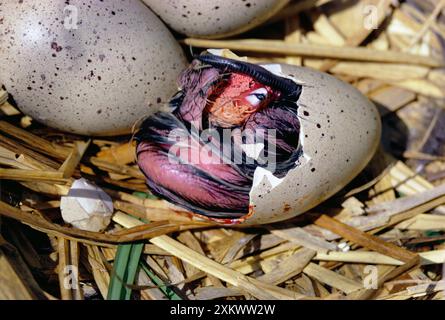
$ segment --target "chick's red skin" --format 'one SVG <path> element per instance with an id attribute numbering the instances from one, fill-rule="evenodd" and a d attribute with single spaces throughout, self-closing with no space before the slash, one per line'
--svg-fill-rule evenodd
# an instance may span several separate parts
<path id="1" fill-rule="evenodd" d="M 232 73 L 229 78 L 219 83 L 213 90 L 209 98 L 209 102 L 206 107 L 205 111 L 209 113 L 209 120 L 215 125 L 227 128 L 227 127 L 242 126 L 252 114 L 266 107 L 273 100 L 279 98 L 279 92 L 273 90 L 271 87 L 263 85 L 248 75 Z M 264 88 L 266 92 L 265 99 L 258 104 L 254 105 L 247 99 L 252 93 L 261 88 Z"/>

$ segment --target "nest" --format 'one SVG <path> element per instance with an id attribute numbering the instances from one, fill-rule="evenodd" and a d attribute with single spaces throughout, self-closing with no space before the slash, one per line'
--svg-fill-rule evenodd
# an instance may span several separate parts
<path id="1" fill-rule="evenodd" d="M 56 131 L 35 123 L 18 111 L 4 90 L 0 92 L 0 177 L 1 181 L 0 222 L 0 258 L 1 282 L 0 299 L 206 299 L 377 299 L 384 300 L 425 299 L 444 299 L 443 264 L 445 260 L 445 160 L 444 61 L 445 20 L 442 15 L 445 2 L 412 0 L 401 4 L 392 1 L 365 1 L 370 12 L 363 12 L 364 2 L 314 0 L 292 2 L 269 23 L 234 40 L 179 39 L 181 43 L 198 48 L 225 48 L 248 57 L 248 61 L 279 62 L 307 66 L 328 72 L 356 87 L 378 106 L 384 127 L 381 147 L 367 168 L 337 195 L 311 211 L 285 222 L 245 228 L 218 226 L 177 212 L 149 193 L 142 174 L 134 162 L 134 145 L 129 137 L 99 139 L 82 137 Z M 82 231 L 64 223 L 60 214 L 60 198 L 67 194 L 72 182 L 82 176 L 107 191 L 113 201 L 115 210 L 110 227 L 103 232 Z"/>

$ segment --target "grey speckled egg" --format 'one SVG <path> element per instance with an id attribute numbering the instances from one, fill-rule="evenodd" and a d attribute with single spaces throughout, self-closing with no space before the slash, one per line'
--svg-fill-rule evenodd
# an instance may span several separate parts
<path id="1" fill-rule="evenodd" d="M 374 154 L 380 141 L 381 131 L 381 124 L 379 115 L 375 106 L 354 87 L 327 74 L 311 69 L 288 65 L 280 65 L 280 74 L 304 85 L 299 102 L 298 114 L 301 126 L 300 137 L 304 154 L 298 166 L 288 172 L 286 176 L 279 181 L 272 183 L 268 177 L 264 176 L 255 183 L 250 192 L 250 214 L 243 218 L 246 224 L 256 224 L 269 223 L 284 220 L 305 212 L 314 207 L 337 192 L 353 179 L 367 164 Z"/>
<path id="2" fill-rule="evenodd" d="M 210 1 L 206 0 L 142 0 L 172 28 L 178 32 L 189 36 L 211 38 L 218 38 L 225 37 L 241 33 L 253 28 L 263 23 L 280 11 L 290 0 L 214 0 Z"/>
<path id="3" fill-rule="evenodd" d="M 49 0 L 14 1 L 0 1 L 0 81 L 12 95 L 22 111 L 38 121 L 52 127 L 71 132 L 90 135 L 116 135 L 130 132 L 132 126 L 137 120 L 155 110 L 176 91 L 176 77 L 186 64 L 186 60 L 178 44 L 163 23 L 139 0 L 106 1 L 86 0 L 55 1 Z"/>

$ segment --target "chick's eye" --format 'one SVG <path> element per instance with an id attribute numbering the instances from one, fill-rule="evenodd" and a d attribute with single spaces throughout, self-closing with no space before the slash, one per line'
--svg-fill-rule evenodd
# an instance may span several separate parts
<path id="1" fill-rule="evenodd" d="M 265 100 L 266 99 L 266 95 L 262 94 L 254 94 L 257 99 L 261 101 Z"/>
<path id="2" fill-rule="evenodd" d="M 267 98 L 267 90 L 264 88 L 260 88 L 250 93 L 246 98 L 246 99 L 251 105 L 256 106 L 258 105 Z"/>

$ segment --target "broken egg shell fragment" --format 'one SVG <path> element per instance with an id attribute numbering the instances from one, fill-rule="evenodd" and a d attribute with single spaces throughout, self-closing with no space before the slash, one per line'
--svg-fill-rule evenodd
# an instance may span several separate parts
<path id="1" fill-rule="evenodd" d="M 67 196 L 62 197 L 60 207 L 63 220 L 68 223 L 79 229 L 89 231 L 102 231 L 109 225 L 113 211 L 113 206 L 112 199 L 103 190 L 82 178 L 78 180 L 75 180 L 71 187 Z"/>
<path id="2" fill-rule="evenodd" d="M 289 3 L 289 0 L 247 0 L 249 1 L 217 0 L 210 1 L 204 0 L 179 0 L 173 1 L 143 0 L 166 24 L 176 31 L 191 37 L 210 38 L 220 38 L 227 37 L 242 33 L 262 24 L 274 16 Z"/>
<path id="3" fill-rule="evenodd" d="M 277 183 L 263 174 L 261 181 L 252 187 L 250 194 L 250 213 L 239 220 L 245 224 L 265 224 L 285 220 L 301 214 L 314 207 L 337 192 L 353 179 L 370 161 L 378 146 L 381 134 L 381 124 L 379 115 L 375 106 L 354 87 L 327 74 L 312 69 L 287 65 L 280 65 L 282 75 L 293 79 L 298 83 L 303 83 L 303 90 L 298 103 L 299 107 L 298 114 L 301 125 L 300 137 L 304 155 L 301 159 L 301 163 L 291 170 Z"/>

